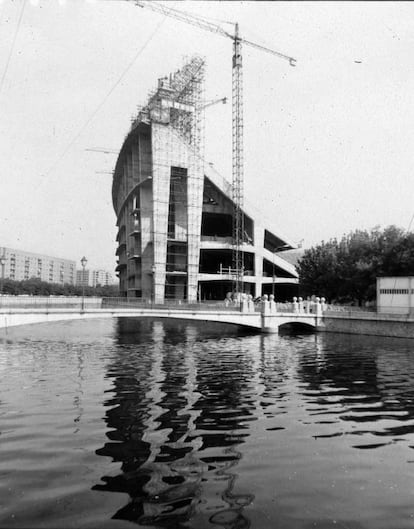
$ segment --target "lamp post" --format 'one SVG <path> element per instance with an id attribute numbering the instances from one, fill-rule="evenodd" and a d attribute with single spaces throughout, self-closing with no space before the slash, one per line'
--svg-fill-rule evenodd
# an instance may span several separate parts
<path id="1" fill-rule="evenodd" d="M 0 257 L 1 271 L 1 280 L 0 291 L 0 295 L 3 295 L 4 276 L 4 272 L 6 260 L 5 256 L 4 255 Z"/>
<path id="2" fill-rule="evenodd" d="M 83 256 L 80 262 L 82 262 L 81 263 L 83 269 L 82 276 L 82 305 L 81 310 L 84 311 L 84 307 L 85 287 L 85 269 L 87 262 L 87 260 L 85 256 Z"/>

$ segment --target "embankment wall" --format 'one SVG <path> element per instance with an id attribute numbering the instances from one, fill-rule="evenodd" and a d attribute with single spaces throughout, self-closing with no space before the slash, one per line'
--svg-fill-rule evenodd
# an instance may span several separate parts
<path id="1" fill-rule="evenodd" d="M 328 332 L 369 335 L 408 338 L 414 338 L 414 319 L 408 316 L 392 314 L 364 313 L 363 312 L 339 312 L 334 314 L 325 312 L 322 324 L 317 327 L 317 331 Z"/>

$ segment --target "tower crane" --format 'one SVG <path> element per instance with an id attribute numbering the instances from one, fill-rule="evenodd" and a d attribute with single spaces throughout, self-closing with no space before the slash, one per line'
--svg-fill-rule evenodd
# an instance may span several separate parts
<path id="1" fill-rule="evenodd" d="M 227 97 L 223 97 L 223 98 L 207 101 L 206 100 L 200 108 L 200 110 L 204 110 L 209 107 L 219 103 L 227 104 Z"/>
<path id="2" fill-rule="evenodd" d="M 107 154 L 118 154 L 119 151 L 113 149 L 103 148 L 85 148 L 85 151 L 99 152 Z"/>
<path id="3" fill-rule="evenodd" d="M 232 183 L 233 217 L 233 266 L 234 272 L 233 289 L 237 300 L 243 291 L 243 282 L 244 270 L 242 246 L 245 237 L 243 208 L 244 198 L 243 124 L 243 91 L 242 68 L 242 44 L 252 47 L 261 51 L 269 53 L 287 61 L 291 66 L 295 66 L 296 60 L 292 57 L 240 37 L 239 23 L 234 23 L 234 33 L 230 33 L 220 26 L 203 17 L 169 7 L 151 0 L 144 2 L 140 0 L 136 0 L 137 5 L 151 10 L 224 37 L 229 38 L 233 41 L 232 76 Z"/>

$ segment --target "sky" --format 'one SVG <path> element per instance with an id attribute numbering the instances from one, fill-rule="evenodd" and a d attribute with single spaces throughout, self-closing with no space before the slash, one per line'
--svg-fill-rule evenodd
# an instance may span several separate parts
<path id="1" fill-rule="evenodd" d="M 404 229 L 414 228 L 413 182 L 410 176 L 414 153 L 414 70 L 412 54 L 414 47 L 414 2 L 235 2 L 177 1 L 166 5 L 211 19 L 231 33 L 235 21 L 239 22 L 242 37 L 296 58 L 296 68 L 274 55 L 243 46 L 244 106 L 244 193 L 285 237 L 305 248 L 356 229 L 368 229 L 395 224 Z M 144 104 L 157 79 L 182 66 L 185 57 L 197 54 L 205 57 L 207 66 L 205 101 L 228 96 L 229 104 L 216 104 L 206 109 L 206 160 L 231 181 L 231 40 L 137 6 L 131 0 L 0 0 L 0 245 L 75 260 L 80 268 L 80 258 L 85 255 L 91 268 L 115 269 L 116 220 L 111 197 L 112 173 L 117 155 L 139 105 Z M 95 152 L 87 149 L 105 149 L 116 153 Z"/>

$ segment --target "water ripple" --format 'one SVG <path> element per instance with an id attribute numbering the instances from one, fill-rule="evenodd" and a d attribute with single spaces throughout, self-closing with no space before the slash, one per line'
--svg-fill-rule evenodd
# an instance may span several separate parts
<path id="1" fill-rule="evenodd" d="M 414 442 L 414 370 L 412 341 L 342 336 L 260 336 L 237 332 L 234 327 L 176 322 L 124 320 L 71 322 L 14 329 L 0 345 L 0 465 L 0 527 L 130 527 L 132 523 L 148 528 L 223 528 L 228 529 L 282 527 L 287 529 L 341 527 L 356 529 L 405 529 L 414 527 L 412 469 Z"/>

